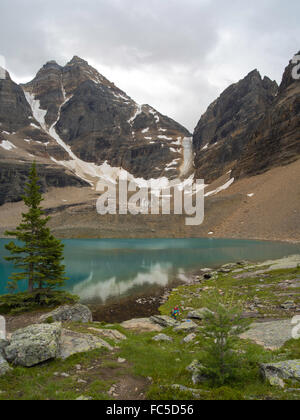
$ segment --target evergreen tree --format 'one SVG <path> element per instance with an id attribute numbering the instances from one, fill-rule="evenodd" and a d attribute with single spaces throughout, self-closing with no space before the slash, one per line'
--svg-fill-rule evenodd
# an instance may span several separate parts
<path id="1" fill-rule="evenodd" d="M 239 353 L 238 348 L 239 336 L 249 329 L 249 320 L 243 318 L 242 313 L 242 306 L 234 302 L 234 294 L 228 294 L 222 297 L 216 296 L 206 303 L 209 311 L 206 311 L 203 328 L 201 331 L 205 339 L 202 349 L 205 355 L 201 360 L 205 366 L 203 373 L 210 377 L 216 385 L 222 386 L 227 382 L 237 377 L 243 364 L 243 356 Z"/>
<path id="2" fill-rule="evenodd" d="M 28 292 L 32 293 L 36 286 L 40 289 L 46 288 L 51 289 L 62 286 L 65 280 L 65 268 L 62 264 L 64 247 L 62 243 L 53 236 L 47 226 L 50 218 L 45 216 L 45 213 L 40 205 L 43 200 L 38 183 L 39 179 L 37 173 L 36 164 L 33 162 L 29 177 L 29 182 L 26 184 L 24 196 L 22 198 L 25 204 L 29 208 L 28 212 L 22 214 L 22 221 L 15 231 L 6 232 L 6 235 L 16 237 L 19 243 L 10 242 L 5 248 L 13 255 L 5 260 L 13 262 L 16 268 L 21 271 L 12 274 L 10 278 L 12 280 L 9 285 L 11 289 L 16 289 L 18 282 L 26 279 L 28 283 Z"/>

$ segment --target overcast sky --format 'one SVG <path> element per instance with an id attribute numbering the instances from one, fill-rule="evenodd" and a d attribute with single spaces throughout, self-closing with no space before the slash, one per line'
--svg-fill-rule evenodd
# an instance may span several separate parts
<path id="1" fill-rule="evenodd" d="M 140 103 L 149 103 L 160 111 L 193 130 L 201 115 L 212 101 L 230 84 L 237 81 L 256 68 L 263 74 L 280 82 L 283 71 L 289 60 L 300 48 L 300 4 L 299 0 L 108 0 L 0 0 L 0 55 L 5 56 L 6 66 L 14 80 L 18 82 L 30 81 L 44 62 L 54 59 L 60 64 L 64 64 L 76 55 L 86 59 L 104 75 Z"/>

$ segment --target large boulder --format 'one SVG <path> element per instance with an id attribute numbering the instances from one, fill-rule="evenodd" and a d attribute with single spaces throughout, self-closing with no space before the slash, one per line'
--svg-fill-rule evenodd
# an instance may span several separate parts
<path id="1" fill-rule="evenodd" d="M 187 318 L 191 319 L 204 320 L 208 313 L 209 314 L 213 314 L 213 312 L 206 308 L 201 308 L 189 312 L 187 316 Z"/>
<path id="2" fill-rule="evenodd" d="M 179 322 L 168 316 L 160 315 L 154 315 L 156 316 L 151 316 L 150 319 L 153 322 L 159 325 L 164 328 L 170 327 L 174 327 L 180 324 L 179 323 Z"/>
<path id="3" fill-rule="evenodd" d="M 75 354 L 88 352 L 94 350 L 104 348 L 112 352 L 113 347 L 99 337 L 93 335 L 85 334 L 63 329 L 62 333 L 61 340 L 58 357 L 64 360 L 71 356 Z"/>
<path id="4" fill-rule="evenodd" d="M 23 329 L 21 329 L 12 334 L 10 344 L 4 349 L 5 357 L 8 361 L 16 365 L 27 367 L 31 367 L 46 361 L 57 357 L 59 353 L 59 350 L 62 328 L 60 323 L 55 323 L 51 325 L 43 324 L 32 325 Z"/>
<path id="5" fill-rule="evenodd" d="M 9 345 L 9 341 L 7 340 L 0 339 L 0 355 L 4 356 L 4 352 L 5 348 Z"/>
<path id="6" fill-rule="evenodd" d="M 137 332 L 160 332 L 163 328 L 159 325 L 152 321 L 151 319 L 147 318 L 140 318 L 136 319 L 132 319 L 121 323 L 121 326 L 126 329 Z"/>
<path id="7" fill-rule="evenodd" d="M 285 343 L 291 339 L 291 322 L 290 318 L 285 320 L 273 321 L 269 322 L 257 323 L 253 323 L 248 331 L 242 334 L 240 338 L 253 341 L 257 344 L 262 346 L 269 350 L 277 350 L 281 348 Z"/>
<path id="8" fill-rule="evenodd" d="M 185 321 L 187 322 L 183 322 L 178 325 L 175 326 L 174 331 L 177 332 L 185 332 L 187 333 L 196 331 L 199 328 L 197 324 L 192 321 Z"/>
<path id="9" fill-rule="evenodd" d="M 12 370 L 7 362 L 1 354 L 0 352 L 0 377 L 3 376 L 8 373 L 8 372 Z"/>
<path id="10" fill-rule="evenodd" d="M 47 314 L 42 316 L 40 319 L 41 322 L 53 321 L 56 322 L 78 322 L 87 323 L 93 321 L 92 313 L 88 307 L 84 305 L 80 304 L 73 305 L 68 305 L 62 306 Z"/>
<path id="11" fill-rule="evenodd" d="M 264 379 L 268 381 L 272 384 L 279 379 L 286 380 L 291 380 L 300 381 L 300 360 L 290 360 L 276 363 L 262 364 L 260 366 L 261 373 Z"/>

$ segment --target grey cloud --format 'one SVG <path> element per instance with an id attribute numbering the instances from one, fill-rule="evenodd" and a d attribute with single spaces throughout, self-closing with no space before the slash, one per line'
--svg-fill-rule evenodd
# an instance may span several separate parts
<path id="1" fill-rule="evenodd" d="M 0 9 L 1 20 L 0 31 L 0 54 L 5 56 L 8 69 L 17 80 L 31 78 L 46 61 L 54 59 L 63 64 L 75 54 L 91 61 L 100 71 L 105 69 L 105 76 L 111 79 L 135 99 L 152 105 L 184 124 L 192 130 L 210 102 L 215 99 L 227 85 L 243 77 L 254 68 L 258 68 L 261 72 L 278 81 L 288 60 L 299 50 L 300 31 L 299 26 L 300 5 L 298 0 L 289 0 L 288 4 L 279 0 L 255 0 L 248 2 L 237 0 L 131 0 L 55 0 L 49 2 L 38 0 L 1 0 Z M 136 80 L 129 80 L 137 74 Z"/>

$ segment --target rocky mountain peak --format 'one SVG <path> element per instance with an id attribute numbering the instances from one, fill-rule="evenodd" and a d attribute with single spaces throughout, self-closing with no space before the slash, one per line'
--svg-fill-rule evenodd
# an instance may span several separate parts
<path id="1" fill-rule="evenodd" d="M 31 106 L 34 118 L 61 150 L 61 156 L 58 152 L 49 155 L 83 179 L 89 179 L 94 186 L 96 173 L 102 173 L 102 168 L 121 168 L 126 170 L 133 176 L 146 179 L 164 177 L 170 179 L 191 175 L 193 168 L 193 156 L 190 132 L 181 125 L 147 105 L 139 105 L 125 93 L 102 75 L 86 61 L 76 55 L 63 68 L 53 61 L 46 63 L 31 82 L 23 86 L 28 102 Z"/>
<path id="2" fill-rule="evenodd" d="M 29 117 L 32 116 L 31 108 L 26 100 L 24 93 L 20 86 L 13 82 L 8 72 L 5 70 L 5 79 L 0 77 L 0 131 L 5 131 L 10 133 L 18 130 L 29 124 Z"/>
<path id="3" fill-rule="evenodd" d="M 248 75 L 244 78 L 247 80 L 260 80 L 261 82 L 262 78 L 262 77 L 259 71 L 257 70 L 259 69 L 255 69 L 248 73 Z"/>
<path id="4" fill-rule="evenodd" d="M 244 148 L 250 140 L 250 134 L 255 126 L 264 116 L 268 108 L 273 101 L 277 93 L 278 88 L 277 83 L 265 78 L 263 80 L 257 68 L 248 74 L 245 78 L 227 88 L 215 102 L 208 108 L 206 112 L 201 118 L 195 130 L 193 140 L 195 150 L 196 154 L 195 159 L 195 164 L 198 178 L 203 178 L 209 182 L 221 176 L 226 170 L 231 169 L 231 165 L 240 157 Z"/>
<path id="5" fill-rule="evenodd" d="M 240 159 L 235 166 L 231 176 L 238 178 L 260 174 L 274 167 L 282 165 L 286 165 L 298 159 L 300 155 L 300 138 L 299 134 L 300 118 L 300 84 L 299 80 L 295 80 L 292 75 L 292 70 L 295 65 L 292 59 L 283 74 L 282 82 L 279 88 L 278 93 L 272 103 L 267 109 L 264 117 L 252 130 L 250 141 L 244 151 Z"/>
<path id="6" fill-rule="evenodd" d="M 86 61 L 77 56 L 74 56 L 71 61 L 66 64 L 66 65 L 62 70 L 62 81 L 65 92 L 67 96 L 72 95 L 77 88 L 84 82 L 89 80 L 98 85 L 103 85 L 111 87 L 115 87 L 113 83 L 112 83 L 102 75 Z"/>
<path id="7" fill-rule="evenodd" d="M 11 80 L 11 78 L 9 72 L 5 69 L 0 66 L 0 80 Z"/>
<path id="8" fill-rule="evenodd" d="M 85 60 L 75 55 L 76 56 L 73 56 L 72 60 L 67 63 L 67 67 L 69 65 L 82 65 L 89 66 L 88 62 Z"/>

